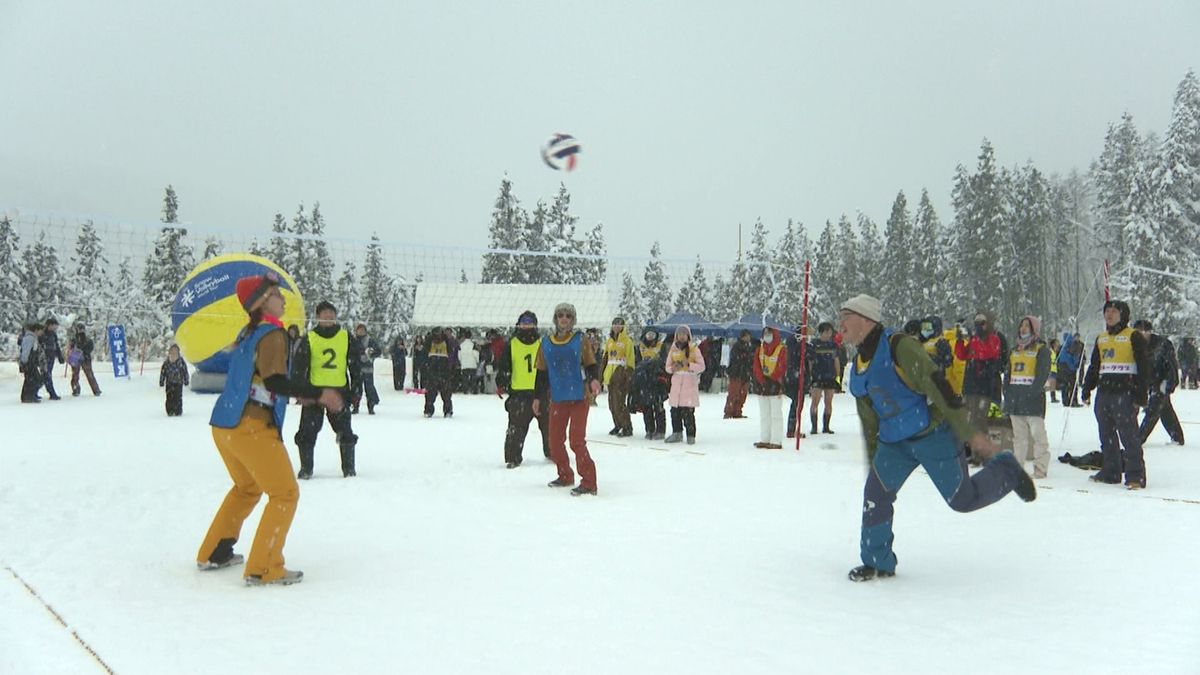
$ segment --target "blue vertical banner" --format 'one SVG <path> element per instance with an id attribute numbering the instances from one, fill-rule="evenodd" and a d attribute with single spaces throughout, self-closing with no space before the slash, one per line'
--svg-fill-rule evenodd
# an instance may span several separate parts
<path id="1" fill-rule="evenodd" d="M 130 377 L 129 367 L 127 355 L 127 342 L 123 325 L 115 324 L 108 326 L 107 332 L 110 356 L 115 377 Z"/>

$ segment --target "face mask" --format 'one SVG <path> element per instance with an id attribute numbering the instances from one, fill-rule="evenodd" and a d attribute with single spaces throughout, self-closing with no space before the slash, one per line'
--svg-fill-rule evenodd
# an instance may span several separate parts
<path id="1" fill-rule="evenodd" d="M 686 339 L 678 339 L 676 340 L 676 344 L 679 348 L 683 348 L 687 346 L 688 346 L 688 340 Z"/>
<path id="2" fill-rule="evenodd" d="M 1018 336 L 1022 339 L 1028 339 L 1031 335 L 1031 333 L 1027 331 L 1020 331 Z"/>
<path id="3" fill-rule="evenodd" d="M 763 342 L 769 344 L 773 342 L 774 340 L 774 335 L 769 333 L 762 337 Z"/>

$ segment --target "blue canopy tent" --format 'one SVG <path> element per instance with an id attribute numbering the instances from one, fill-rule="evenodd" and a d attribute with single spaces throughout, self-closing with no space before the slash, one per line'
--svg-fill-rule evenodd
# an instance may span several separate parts
<path id="1" fill-rule="evenodd" d="M 723 337 L 726 333 L 724 326 L 710 322 L 695 314 L 683 312 L 676 312 L 662 321 L 646 326 L 644 330 L 652 329 L 669 336 L 673 335 L 677 327 L 681 325 L 687 325 L 690 329 L 693 336 L 705 337 L 710 336 Z"/>
<path id="2" fill-rule="evenodd" d="M 747 314 L 735 321 L 729 323 L 724 326 L 724 336 L 737 339 L 742 330 L 749 330 L 755 339 L 759 338 L 763 329 L 768 326 L 776 328 L 784 337 L 796 334 L 796 330 L 766 317 L 761 314 Z"/>

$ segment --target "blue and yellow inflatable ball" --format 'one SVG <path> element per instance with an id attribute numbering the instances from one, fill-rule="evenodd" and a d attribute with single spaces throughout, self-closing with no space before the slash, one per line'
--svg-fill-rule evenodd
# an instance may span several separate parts
<path id="1" fill-rule="evenodd" d="M 240 279 L 273 271 L 279 276 L 285 304 L 284 326 L 297 325 L 303 330 L 305 315 L 303 300 L 293 279 L 285 271 L 269 260 L 249 254 L 228 254 L 202 262 L 187 275 L 172 305 L 172 327 L 183 358 L 202 372 L 227 373 L 229 354 L 226 348 L 234 342 L 240 329 L 247 324 L 247 315 L 236 296 L 236 284 Z"/>

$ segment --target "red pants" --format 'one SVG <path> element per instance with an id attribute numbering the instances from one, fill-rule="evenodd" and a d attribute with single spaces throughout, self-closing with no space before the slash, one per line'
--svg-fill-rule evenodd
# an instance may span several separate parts
<path id="1" fill-rule="evenodd" d="M 741 416 L 748 392 L 748 380 L 739 378 L 730 377 L 727 386 L 727 398 L 724 410 L 724 416 L 727 418 L 735 418 Z"/>
<path id="2" fill-rule="evenodd" d="M 565 482 L 574 482 L 574 476 L 566 448 L 568 433 L 571 450 L 575 453 L 580 480 L 580 487 L 587 489 L 597 489 L 595 465 L 587 449 L 585 437 L 589 405 L 588 400 L 550 403 L 549 442 L 551 457 L 557 467 L 559 479 Z"/>

